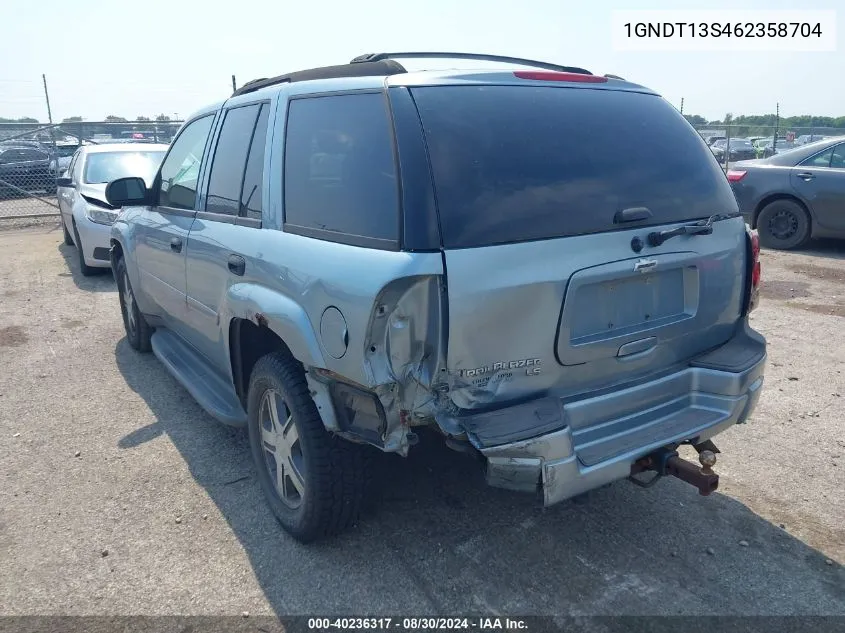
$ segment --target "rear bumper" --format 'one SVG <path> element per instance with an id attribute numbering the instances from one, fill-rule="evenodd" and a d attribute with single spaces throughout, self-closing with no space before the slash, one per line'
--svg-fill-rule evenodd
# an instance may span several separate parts
<path id="1" fill-rule="evenodd" d="M 487 460 L 487 480 L 490 485 L 516 490 L 533 491 L 540 485 L 547 506 L 628 476 L 635 461 L 661 447 L 686 442 L 698 443 L 711 438 L 737 423 L 745 423 L 755 408 L 761 392 L 766 359 L 765 340 L 746 325 L 743 332 L 732 341 L 680 371 L 656 380 L 614 392 L 573 402 L 558 402 L 564 427 L 529 439 L 479 449 Z M 549 399 L 543 399 L 543 405 L 548 407 Z"/>

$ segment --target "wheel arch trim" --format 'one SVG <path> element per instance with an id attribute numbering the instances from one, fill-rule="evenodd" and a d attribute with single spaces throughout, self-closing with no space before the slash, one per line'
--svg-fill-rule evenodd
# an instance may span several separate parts
<path id="1" fill-rule="evenodd" d="M 239 283 L 231 285 L 227 292 L 225 309 L 221 310 L 220 324 L 228 343 L 231 320 L 238 318 L 247 320 L 257 325 L 267 327 L 283 341 L 294 357 L 307 367 L 325 367 L 325 362 L 314 329 L 303 307 L 289 297 L 263 286 L 249 283 Z"/>

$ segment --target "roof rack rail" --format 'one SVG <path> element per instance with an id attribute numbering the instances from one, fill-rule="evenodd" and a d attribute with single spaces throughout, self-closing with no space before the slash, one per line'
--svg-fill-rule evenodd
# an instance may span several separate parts
<path id="1" fill-rule="evenodd" d="M 477 60 L 524 65 L 553 71 L 592 75 L 590 71 L 577 67 L 563 66 L 551 63 L 521 58 L 487 54 L 448 52 L 398 52 L 394 53 L 373 53 L 360 55 L 351 60 L 350 64 L 368 63 L 401 58 L 434 59 L 462 59 Z"/>
<path id="2" fill-rule="evenodd" d="M 384 76 L 399 74 L 407 72 L 405 68 L 396 61 L 385 59 L 371 62 L 330 66 L 301 70 L 274 77 L 256 79 L 248 82 L 233 92 L 232 97 L 254 92 L 266 87 L 283 83 L 291 83 L 310 80 L 349 77 Z"/>

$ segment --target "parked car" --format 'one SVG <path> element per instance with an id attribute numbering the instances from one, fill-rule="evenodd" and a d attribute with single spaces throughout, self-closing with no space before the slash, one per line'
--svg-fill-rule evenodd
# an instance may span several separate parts
<path id="1" fill-rule="evenodd" d="M 766 159 L 737 163 L 726 173 L 747 223 L 758 230 L 761 244 L 774 249 L 794 249 L 802 246 L 813 237 L 845 237 L 845 136 L 804 145 Z"/>
<path id="2" fill-rule="evenodd" d="M 99 269 L 110 267 L 110 227 L 117 217 L 120 209 L 107 202 L 105 192 L 108 181 L 127 176 L 138 176 L 150 185 L 167 148 L 165 145 L 133 144 L 102 144 L 98 145 L 82 145 L 73 155 L 66 175 L 57 180 L 58 190 L 57 194 L 65 245 L 76 245 L 80 269 L 83 275 L 92 275 Z"/>
<path id="3" fill-rule="evenodd" d="M 727 139 L 715 142 L 711 147 L 712 152 L 720 163 L 725 163 L 726 160 L 730 162 L 755 158 L 757 154 L 754 147 L 748 139 L 733 138 L 728 141 Z"/>
<path id="4" fill-rule="evenodd" d="M 748 325 L 760 278 L 756 237 L 743 221 L 725 176 L 695 130 L 672 105 L 645 87 L 579 69 L 522 60 L 531 70 L 460 70 L 408 72 L 396 59 L 427 56 L 413 53 L 363 56 L 347 64 L 249 82 L 226 100 L 196 112 L 180 130 L 150 187 L 138 177 L 114 180 L 105 192 L 111 206 L 125 208 L 111 229 L 112 258 L 127 340 L 135 350 L 152 352 L 212 417 L 247 429 L 258 480 L 270 507 L 285 529 L 304 542 L 339 531 L 355 520 L 364 495 L 369 450 L 408 454 L 425 428 L 483 462 L 489 485 L 541 494 L 547 506 L 642 471 L 682 477 L 707 495 L 716 487 L 714 435 L 748 419 L 760 395 L 766 354 L 766 341 Z M 703 468 L 677 457 L 680 444 L 694 445 Z"/>
<path id="5" fill-rule="evenodd" d="M 794 142 L 796 146 L 804 145 L 810 143 L 821 140 L 825 140 L 827 138 L 831 138 L 820 134 L 804 134 L 795 138 Z"/>
<path id="6" fill-rule="evenodd" d="M 783 140 L 778 140 L 777 144 L 775 145 L 773 149 L 770 149 L 770 155 L 775 155 L 790 151 L 800 146 L 793 141 Z"/>
<path id="7" fill-rule="evenodd" d="M 40 150 L 45 152 L 49 152 L 51 148 L 49 145 L 40 142 L 36 140 L 29 139 L 13 138 L 0 141 L 0 147 L 26 147 Z"/>
<path id="8" fill-rule="evenodd" d="M 4 197 L 38 191 L 43 191 L 49 193 L 55 192 L 56 186 L 55 174 L 50 169 L 51 160 L 49 154 L 39 149 L 27 146 L 17 146 L 0 144 L 0 197 Z"/>
<path id="9" fill-rule="evenodd" d="M 56 142 L 56 157 L 51 159 L 50 170 L 60 176 L 64 176 L 70 164 L 72 158 L 76 151 L 81 145 L 77 143 L 69 142 Z"/>

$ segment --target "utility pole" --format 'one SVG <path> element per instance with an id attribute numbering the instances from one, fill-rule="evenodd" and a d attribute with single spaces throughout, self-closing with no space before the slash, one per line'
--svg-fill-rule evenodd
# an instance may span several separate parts
<path id="1" fill-rule="evenodd" d="M 680 112 L 683 116 L 684 104 L 684 99 L 682 96 L 680 106 Z"/>
<path id="2" fill-rule="evenodd" d="M 55 175 L 57 178 L 59 174 L 58 167 L 58 154 L 56 144 L 54 127 L 52 127 L 53 123 L 50 102 L 46 79 L 46 74 L 42 74 L 42 79 L 48 115 L 48 119 L 50 126 L 50 136 L 52 143 L 53 151 L 54 157 L 55 155 L 56 167 Z"/>
<path id="3" fill-rule="evenodd" d="M 776 120 L 772 147 L 773 153 L 776 149 L 778 132 L 779 130 L 779 101 L 776 105 Z"/>
<path id="4" fill-rule="evenodd" d="M 234 74 L 233 74 L 231 78 L 232 82 L 232 89 L 234 93 L 237 90 L 236 85 L 236 78 Z"/>
<path id="5" fill-rule="evenodd" d="M 51 109 L 48 91 L 46 79 L 46 75 L 42 73 L 42 78 L 46 103 L 48 114 L 48 119 L 51 126 L 53 122 L 52 118 Z"/>

